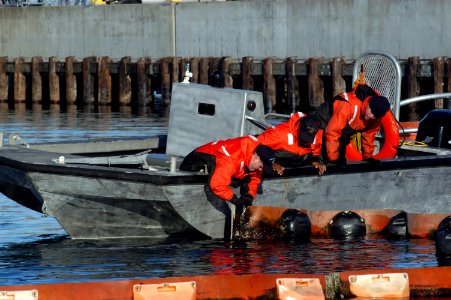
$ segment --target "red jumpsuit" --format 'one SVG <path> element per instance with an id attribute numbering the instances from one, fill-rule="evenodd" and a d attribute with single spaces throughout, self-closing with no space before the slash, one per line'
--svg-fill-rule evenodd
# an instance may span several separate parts
<path id="1" fill-rule="evenodd" d="M 249 171 L 248 167 L 256 148 L 260 144 L 255 136 L 245 136 L 231 139 L 215 141 L 199 147 L 194 151 L 214 155 L 216 159 L 216 164 L 213 172 L 210 177 L 210 187 L 213 193 L 222 199 L 227 201 L 231 200 L 234 195 L 233 190 L 228 186 L 232 183 L 232 178 L 243 179 L 248 176 L 250 177 L 248 185 L 248 193 L 255 198 L 257 193 L 257 189 L 261 179 L 261 171 Z"/>
<path id="2" fill-rule="evenodd" d="M 266 129 L 258 138 L 262 145 L 265 145 L 274 150 L 283 150 L 300 156 L 312 153 L 316 156 L 320 155 L 322 142 L 322 137 L 323 131 L 319 129 L 313 142 L 309 148 L 300 147 L 298 144 L 298 128 L 300 119 L 307 116 L 301 112 L 292 114 L 289 120 L 274 127 Z"/>
<path id="3" fill-rule="evenodd" d="M 345 134 L 350 135 L 356 132 L 361 132 L 362 136 L 361 140 L 362 144 L 362 157 L 365 159 L 373 156 L 375 135 L 379 131 L 381 122 L 380 119 L 372 119 L 366 120 L 364 117 L 366 108 L 367 108 L 370 97 L 368 97 L 362 102 L 353 92 L 344 93 L 339 96 L 340 99 L 336 99 L 333 103 L 333 113 L 325 129 L 325 136 L 327 155 L 330 161 L 336 160 L 340 157 L 339 150 L 339 138 Z M 343 133 L 344 129 L 346 129 L 347 133 Z"/>

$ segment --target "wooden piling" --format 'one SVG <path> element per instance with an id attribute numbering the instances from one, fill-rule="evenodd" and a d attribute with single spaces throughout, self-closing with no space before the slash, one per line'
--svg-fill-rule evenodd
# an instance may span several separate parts
<path id="1" fill-rule="evenodd" d="M 191 61 L 189 59 L 185 58 L 184 58 L 180 60 L 179 68 L 180 74 L 180 82 L 183 82 L 185 77 L 185 74 L 187 70 L 189 64 L 189 69 L 191 69 Z"/>
<path id="2" fill-rule="evenodd" d="M 66 75 L 65 73 L 66 83 L 66 103 L 68 106 L 73 105 L 76 103 L 77 99 L 77 82 L 76 77 L 74 73 L 74 68 L 73 66 L 76 61 L 74 57 L 70 56 L 65 58 L 65 69 Z"/>
<path id="3" fill-rule="evenodd" d="M 209 58 L 200 58 L 199 63 L 199 84 L 209 84 Z"/>
<path id="4" fill-rule="evenodd" d="M 254 88 L 254 82 L 252 77 L 253 69 L 253 57 L 249 56 L 242 58 L 242 72 L 241 70 L 242 76 L 242 89 L 249 90 L 253 90 Z"/>
<path id="5" fill-rule="evenodd" d="M 151 64 L 150 58 L 147 57 L 138 59 L 137 64 L 136 72 L 137 78 L 137 101 L 138 107 L 148 106 L 151 102 L 152 97 L 151 84 L 151 79 L 148 77 L 147 72 L 148 69 Z"/>
<path id="6" fill-rule="evenodd" d="M 95 79 L 92 73 L 91 69 L 93 68 L 92 65 L 96 63 L 97 58 L 93 56 L 91 57 L 87 57 L 83 59 L 82 68 L 83 76 L 82 74 L 83 80 L 83 103 L 87 105 L 91 105 L 95 103 Z"/>
<path id="7" fill-rule="evenodd" d="M 444 65 L 445 61 L 443 57 L 438 57 L 433 59 L 433 67 L 434 89 L 434 93 L 443 93 L 444 87 Z M 443 99 L 435 99 L 435 108 L 438 109 L 443 109 L 444 107 L 444 103 Z"/>
<path id="8" fill-rule="evenodd" d="M 297 57 L 289 57 L 286 62 L 286 67 L 287 89 L 287 102 L 286 113 L 292 113 L 296 111 L 299 105 L 299 84 L 298 80 L 296 76 L 296 71 Z"/>
<path id="9" fill-rule="evenodd" d="M 14 82 L 14 102 L 16 103 L 25 102 L 26 100 L 26 78 L 24 74 L 22 72 L 22 65 L 24 62 L 24 57 L 20 57 L 15 60 Z"/>
<path id="10" fill-rule="evenodd" d="M 171 66 L 172 66 L 171 73 L 171 83 L 177 83 L 181 81 L 180 79 L 181 75 L 180 68 L 181 59 L 177 57 L 173 57 L 172 59 Z"/>
<path id="11" fill-rule="evenodd" d="M 170 62 L 171 58 L 163 58 L 161 59 L 160 60 L 160 68 L 161 84 L 161 88 L 162 100 L 164 104 L 168 104 L 170 103 L 171 93 L 171 83 Z"/>
<path id="12" fill-rule="evenodd" d="M 131 57 L 127 56 L 128 57 L 123 57 L 120 62 L 119 69 L 119 105 L 123 106 L 124 105 L 130 105 L 132 96 L 131 79 L 129 73 L 129 65 L 131 61 Z"/>
<path id="13" fill-rule="evenodd" d="M 17 103 L 25 102 L 26 98 L 26 78 L 22 71 L 23 66 L 24 62 L 24 57 L 20 57 L 15 60 L 14 79 L 14 101 Z"/>
<path id="14" fill-rule="evenodd" d="M 308 70 L 309 70 L 308 75 L 309 100 L 310 108 L 316 108 L 324 102 L 324 86 L 323 82 L 319 76 L 319 64 L 323 64 L 323 60 L 322 56 L 321 58 L 310 58 L 308 65 L 309 65 Z"/>
<path id="15" fill-rule="evenodd" d="M 221 59 L 217 57 L 210 57 L 209 60 L 209 73 L 208 71 L 209 78 L 213 72 L 219 70 L 220 70 L 220 61 Z"/>
<path id="16" fill-rule="evenodd" d="M 220 69 L 221 71 L 224 75 L 224 86 L 227 88 L 233 88 L 233 79 L 231 75 L 230 74 L 230 67 L 232 60 L 230 57 L 222 57 L 220 61 Z"/>
<path id="17" fill-rule="evenodd" d="M 0 57 L 0 103 L 3 102 L 7 102 L 8 98 L 8 88 L 9 86 L 8 81 L 8 77 L 6 73 L 6 64 L 8 61 L 8 57 Z"/>
<path id="18" fill-rule="evenodd" d="M 32 78 L 31 87 L 32 91 L 31 92 L 32 99 L 32 103 L 41 103 L 42 101 L 42 80 L 40 72 L 40 65 L 43 61 L 41 57 L 32 57 L 31 66 L 31 80 Z"/>
<path id="19" fill-rule="evenodd" d="M 99 58 L 98 67 L 98 106 L 111 105 L 112 103 L 112 81 L 110 73 L 109 66 L 111 62 L 111 58 L 107 56 L 103 56 Z"/>
<path id="20" fill-rule="evenodd" d="M 54 57 L 50 57 L 49 60 L 49 74 L 48 72 L 49 80 L 49 93 L 50 103 L 59 104 L 60 104 L 60 88 L 59 77 L 56 71 L 56 65 L 59 61 L 58 58 Z"/>
<path id="21" fill-rule="evenodd" d="M 191 79 L 190 82 L 194 83 L 198 83 L 199 81 L 199 59 L 197 58 L 193 58 L 191 61 L 190 66 L 191 64 L 191 73 L 193 74 Z"/>
<path id="22" fill-rule="evenodd" d="M 113 63 L 109 57 L 102 57 L 98 63 L 96 57 L 83 58 L 82 70 L 74 57 L 66 57 L 65 62 L 60 63 L 54 57 L 43 63 L 40 57 L 33 57 L 30 62 L 14 59 L 14 63 L 8 62 L 8 57 L 0 57 L 0 102 L 7 102 L 10 98 L 17 102 L 26 102 L 39 103 L 50 98 L 51 103 L 59 104 L 65 99 L 69 106 L 82 99 L 77 93 L 77 77 L 83 75 L 83 100 L 80 104 L 88 105 L 96 103 L 109 104 L 113 101 L 119 101 L 120 106 L 129 106 L 134 101 L 144 107 L 152 102 L 151 81 L 152 76 L 161 75 L 162 104 L 170 104 L 172 82 L 180 82 L 184 79 L 186 63 L 190 62 L 190 70 L 193 75 L 190 80 L 193 83 L 209 84 L 209 74 L 217 70 L 224 72 L 224 87 L 233 87 L 251 90 L 262 90 L 266 109 L 273 112 L 290 113 L 299 109 L 313 109 L 325 100 L 323 77 L 330 79 L 331 83 L 327 88 L 327 94 L 340 94 L 346 90 L 346 83 L 344 79 L 351 75 L 352 63 L 345 63 L 344 58 L 334 58 L 324 64 L 324 58 L 311 58 L 301 64 L 296 57 L 287 58 L 284 62 L 276 61 L 272 58 L 267 58 L 262 61 L 254 62 L 252 57 L 246 57 L 235 63 L 231 57 L 217 57 L 187 58 L 167 57 L 152 65 L 149 57 L 132 64 L 130 57 L 123 58 L 117 63 Z M 406 62 L 400 62 L 406 71 L 403 79 L 408 85 L 403 90 L 403 99 L 420 95 L 419 78 L 427 78 L 425 90 L 428 94 L 433 87 L 435 94 L 451 90 L 451 59 L 440 57 L 430 60 L 426 65 L 420 65 L 418 57 L 412 57 Z M 419 115 L 417 111 L 423 105 L 412 103 L 402 111 L 405 118 L 409 113 L 409 120 L 418 120 Z M 308 85 L 309 104 L 299 99 L 304 85 Z M 440 99 L 434 103 L 437 108 L 451 107 L 451 102 Z M 49 96 L 45 95 L 48 88 L 42 87 L 42 83 L 47 81 L 42 78 L 48 74 Z M 66 87 L 65 94 L 61 97 L 60 84 Z M 114 91 L 119 95 L 112 95 L 112 86 L 118 86 Z M 242 85 L 233 82 L 237 77 Z M 285 81 L 275 79 L 283 76 Z M 258 86 L 253 85 L 258 77 Z M 279 92 L 286 92 L 283 97 Z M 136 89 L 137 94 L 133 95 Z"/>
<path id="23" fill-rule="evenodd" d="M 265 109 L 265 112 L 274 112 L 276 105 L 276 88 L 275 79 L 273 73 L 273 68 L 274 58 L 270 57 L 264 59 L 263 64 L 263 76 L 264 82 L 263 93 L 263 97 Z"/>
<path id="24" fill-rule="evenodd" d="M 407 98 L 415 97 L 420 94 L 420 88 L 419 81 L 417 77 L 417 72 L 420 61 L 418 56 L 413 57 L 409 57 L 407 63 L 407 70 L 406 74 L 407 80 Z M 419 119 L 419 115 L 417 110 L 418 106 L 417 103 L 412 103 L 408 105 L 408 112 L 407 121 L 413 121 Z"/>
<path id="25" fill-rule="evenodd" d="M 334 95 L 338 95 L 342 93 L 346 92 L 346 83 L 343 77 L 342 76 L 342 67 L 344 63 L 344 59 L 342 58 L 334 58 L 332 61 L 332 94 Z"/>
<path id="26" fill-rule="evenodd" d="M 447 86 L 447 91 L 450 92 L 451 92 L 451 58 L 448 58 L 447 63 L 447 75 L 448 79 Z M 451 99 L 448 99 L 447 102 L 447 108 L 450 109 L 451 109 Z"/>

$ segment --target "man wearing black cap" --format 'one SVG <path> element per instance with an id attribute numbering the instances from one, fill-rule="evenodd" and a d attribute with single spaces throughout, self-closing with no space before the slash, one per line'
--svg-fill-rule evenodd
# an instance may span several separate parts
<path id="1" fill-rule="evenodd" d="M 373 158 L 375 136 L 380 129 L 381 119 L 390 109 L 390 104 L 387 98 L 379 95 L 379 93 L 365 84 L 358 84 L 352 91 L 335 96 L 332 100 L 323 104 L 317 109 L 316 114 L 321 121 L 322 128 L 325 128 L 324 132 L 325 138 L 325 153 L 328 160 L 341 166 L 346 165 L 346 159 L 345 155 L 346 147 L 351 141 L 351 136 L 357 132 L 361 132 L 362 156 L 363 160 L 373 163 L 378 162 Z"/>
<path id="2" fill-rule="evenodd" d="M 206 187 L 207 197 L 215 197 L 231 203 L 238 206 L 250 206 L 256 196 L 258 187 L 260 183 L 263 166 L 263 163 L 256 151 L 260 144 L 256 137 L 250 135 L 231 139 L 221 140 L 211 142 L 197 148 L 187 155 L 182 162 L 179 169 L 183 171 L 187 171 L 196 172 L 206 167 L 209 175 L 208 185 Z M 230 186 L 232 179 L 238 180 L 240 184 L 240 197 L 236 196 Z"/>
<path id="3" fill-rule="evenodd" d="M 269 164 L 274 171 L 281 175 L 280 169 L 283 173 L 283 167 L 277 164 L 273 164 L 275 161 L 275 155 L 274 151 L 286 151 L 301 157 L 308 156 L 311 163 L 314 167 L 318 169 L 320 175 L 325 174 L 326 166 L 319 161 L 319 156 L 321 152 L 322 138 L 322 130 L 319 130 L 320 123 L 316 117 L 307 115 L 301 112 L 293 113 L 289 120 L 274 127 L 266 129 L 258 138 L 262 145 L 266 146 L 273 150 L 272 156 L 267 152 L 259 156 L 263 159 L 265 173 L 271 173 L 271 169 L 266 169 Z M 270 157 L 270 162 L 268 165 L 266 157 Z"/>

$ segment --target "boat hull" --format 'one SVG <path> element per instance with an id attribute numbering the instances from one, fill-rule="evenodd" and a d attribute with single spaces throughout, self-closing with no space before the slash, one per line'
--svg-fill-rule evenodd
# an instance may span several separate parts
<path id="1" fill-rule="evenodd" d="M 22 205 L 56 218 L 67 233 L 73 238 L 91 239 L 133 237 L 153 237 L 226 238 L 232 237 L 232 222 L 235 215 L 234 206 L 224 201 L 207 199 L 204 189 L 208 175 L 186 172 L 171 172 L 168 167 L 153 165 L 150 169 L 79 164 L 61 164 L 54 162 L 61 154 L 25 148 L 5 148 L 0 148 L 0 191 Z M 267 176 L 262 182 L 253 205 L 307 210 L 312 212 L 326 211 L 377 210 L 390 209 L 419 214 L 451 214 L 451 187 L 448 182 L 451 171 L 451 155 L 438 155 L 384 160 L 379 168 L 375 169 L 365 162 L 350 163 L 346 171 L 330 164 L 325 175 L 319 176 L 313 167 L 303 166 L 287 168 L 283 176 Z"/>

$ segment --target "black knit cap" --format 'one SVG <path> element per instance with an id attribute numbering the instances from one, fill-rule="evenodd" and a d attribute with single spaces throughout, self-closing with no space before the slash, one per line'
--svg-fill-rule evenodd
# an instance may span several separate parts
<path id="1" fill-rule="evenodd" d="M 387 98 L 382 96 L 374 96 L 370 98 L 369 102 L 369 106 L 374 117 L 379 118 L 383 117 L 387 112 L 390 108 L 390 104 Z"/>
<path id="2" fill-rule="evenodd" d="M 304 143 L 313 143 L 314 140 L 320 124 L 318 119 L 316 117 L 312 116 L 306 116 L 299 120 L 299 123 L 300 121 L 298 132 L 298 144 L 301 145 Z"/>
<path id="3" fill-rule="evenodd" d="M 265 145 L 260 145 L 256 148 L 256 152 L 260 157 L 263 163 L 263 171 L 268 174 L 270 174 L 274 173 L 272 166 L 272 165 L 275 161 L 276 158 L 275 151 L 271 148 Z"/>

